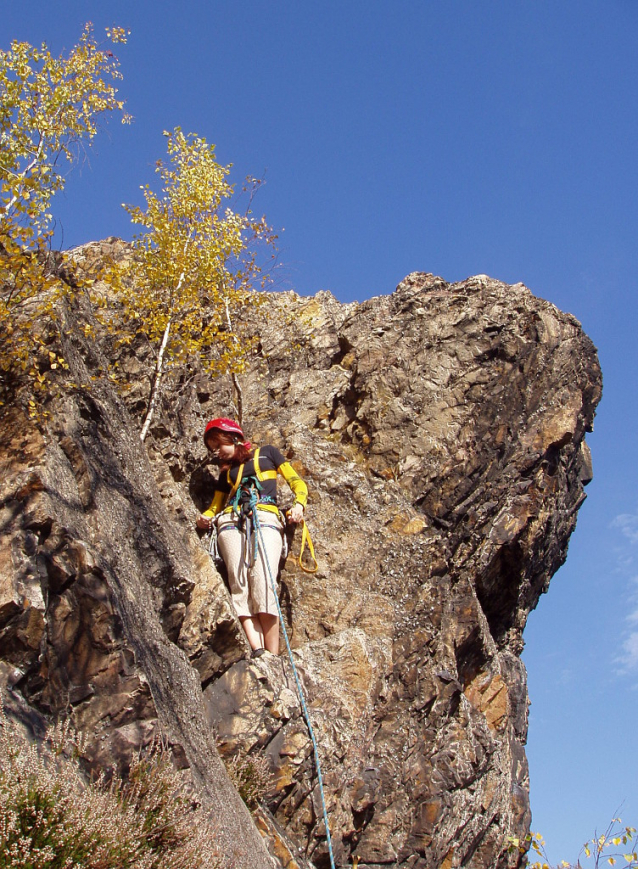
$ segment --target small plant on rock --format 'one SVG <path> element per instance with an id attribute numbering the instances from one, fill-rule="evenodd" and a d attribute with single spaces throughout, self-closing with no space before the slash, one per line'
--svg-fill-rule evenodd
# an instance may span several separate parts
<path id="1" fill-rule="evenodd" d="M 247 807 L 252 810 L 256 807 L 261 799 L 272 789 L 274 781 L 267 759 L 264 755 L 244 755 L 236 754 L 230 760 L 226 761 L 226 768 L 232 781 Z"/>

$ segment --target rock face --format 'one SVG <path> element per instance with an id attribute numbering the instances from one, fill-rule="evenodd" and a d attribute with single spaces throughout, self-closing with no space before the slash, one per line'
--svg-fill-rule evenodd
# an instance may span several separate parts
<path id="1" fill-rule="evenodd" d="M 279 445 L 308 483 L 311 495 L 307 513 L 321 568 L 310 576 L 296 564 L 300 535 L 289 533 L 292 550 L 281 572 L 281 604 L 319 744 L 336 865 L 415 867 L 515 867 L 522 858 L 507 851 L 507 836 L 523 837 L 530 823 L 526 758 L 527 700 L 525 670 L 519 658 L 526 619 L 564 558 L 592 467 L 584 439 L 602 391 L 595 349 L 576 320 L 526 290 L 479 276 L 453 286 L 429 274 L 414 273 L 390 295 L 344 306 L 326 292 L 309 299 L 278 293 L 246 318 L 245 328 L 262 336 L 259 348 L 242 380 L 245 428 L 254 442 Z M 269 865 L 257 826 L 279 866 L 329 865 L 311 747 L 286 659 L 266 657 L 251 662 L 225 586 L 193 531 L 197 512 L 208 504 L 213 475 L 200 437 L 207 417 L 233 414 L 232 391 L 225 377 L 212 382 L 195 365 L 175 373 L 144 448 L 138 443 L 139 415 L 149 388 L 143 348 L 117 351 L 119 368 L 134 386 L 122 401 L 104 376 L 90 380 L 115 353 L 106 342 L 89 345 L 73 319 L 62 347 L 70 368 L 40 430 L 14 407 L 4 422 L 1 477 L 0 676 L 8 709 L 37 730 L 44 718 L 68 713 L 90 736 L 88 759 L 97 766 L 121 765 L 161 727 L 219 819 L 220 840 L 241 866 Z M 273 778 L 252 823 L 229 784 L 215 746 L 224 757 L 265 755 Z"/>

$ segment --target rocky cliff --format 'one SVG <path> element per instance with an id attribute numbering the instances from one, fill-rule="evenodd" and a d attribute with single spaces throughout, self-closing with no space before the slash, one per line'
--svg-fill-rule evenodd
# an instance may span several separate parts
<path id="1" fill-rule="evenodd" d="M 336 865 L 411 867 L 515 867 L 521 856 L 507 851 L 507 836 L 524 836 L 530 821 L 525 745 L 528 701 L 521 654 L 525 621 L 563 560 L 592 469 L 585 439 L 602 389 L 595 349 L 575 320 L 520 285 L 508 286 L 481 275 L 457 284 L 414 272 L 388 295 L 345 306 L 323 291 L 312 298 L 274 293 L 256 313 L 246 312 L 245 329 L 260 334 L 260 343 L 242 380 L 245 428 L 255 443 L 277 444 L 307 480 L 311 493 L 308 516 L 321 568 L 311 576 L 298 568 L 299 535 L 290 534 L 291 552 L 281 572 L 281 603 L 318 736 Z M 68 714 L 89 736 L 86 760 L 96 766 L 121 765 L 159 729 L 169 737 L 178 763 L 189 770 L 217 820 L 222 847 L 242 867 L 271 866 L 263 841 L 279 866 L 326 866 L 328 857 L 311 749 L 285 657 L 250 660 L 224 584 L 193 528 L 196 515 L 209 499 L 212 476 L 201 437 L 206 418 L 234 414 L 231 383 L 206 377 L 195 363 L 174 373 L 145 446 L 139 444 L 139 416 L 148 392 L 147 347 L 114 351 L 107 339 L 89 341 L 77 325 L 90 311 L 67 308 L 62 350 L 70 368 L 37 425 L 16 405 L 4 414 L 1 460 L 0 676 L 6 708 L 37 733 L 45 720 Z M 273 777 L 256 813 L 248 815 L 226 775 L 220 756 L 265 756 Z M 108 356 L 132 387 L 121 399 L 106 376 Z M 101 256 L 100 245 L 81 251 L 81 258 Z"/>

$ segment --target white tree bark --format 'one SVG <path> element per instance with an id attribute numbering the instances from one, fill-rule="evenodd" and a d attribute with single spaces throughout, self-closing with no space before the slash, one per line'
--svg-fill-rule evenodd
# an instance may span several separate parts
<path id="1" fill-rule="evenodd" d="M 168 343 L 172 321 L 173 320 L 169 319 L 165 328 L 160 348 L 156 362 L 153 383 L 149 399 L 149 403 L 145 419 L 140 434 L 141 441 L 144 442 L 150 426 L 155 410 L 160 392 L 160 386 L 163 373 L 163 363 L 166 347 Z"/>
<path id="2" fill-rule="evenodd" d="M 147 412 L 140 435 L 141 442 L 144 442 L 152 420 L 160 393 L 160 387 L 163 373 L 164 357 L 170 334 L 173 318 L 171 313 L 164 331 L 156 362 L 153 383 L 151 390 Z M 174 299 L 179 293 L 185 278 L 185 271 L 182 271 L 176 287 L 170 299 Z M 169 310 L 173 311 L 172 302 L 169 302 Z M 185 254 L 188 241 L 184 247 Z"/>

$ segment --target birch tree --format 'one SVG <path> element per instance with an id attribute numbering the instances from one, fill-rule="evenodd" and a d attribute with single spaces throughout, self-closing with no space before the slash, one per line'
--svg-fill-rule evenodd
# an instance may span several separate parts
<path id="1" fill-rule="evenodd" d="M 230 168 L 216 162 L 214 146 L 195 134 L 185 134 L 177 128 L 164 134 L 167 139 L 168 162 L 159 161 L 156 167 L 162 189 L 157 193 L 148 185 L 142 187 L 145 206 L 124 205 L 134 223 L 146 230 L 135 238 L 133 255 L 122 273 L 112 282 L 123 304 L 123 318 L 116 327 L 120 342 L 130 343 L 135 336 L 144 335 L 154 348 L 147 408 L 140 435 L 145 440 L 158 403 L 167 369 L 196 354 L 211 373 L 241 370 L 247 347 L 234 330 L 230 312 L 249 304 L 258 304 L 258 297 L 250 291 L 261 286 L 263 252 L 274 244 L 275 237 L 264 218 L 254 219 L 249 210 L 241 215 L 227 205 L 235 190 L 228 180 Z"/>
<path id="2" fill-rule="evenodd" d="M 120 112 L 125 123 L 128 119 L 114 83 L 121 78 L 118 60 L 110 49 L 97 45 L 91 25 L 87 24 L 77 45 L 65 56 L 53 57 L 45 44 L 35 47 L 25 42 L 13 41 L 9 50 L 0 50 L 0 404 L 11 375 L 30 375 L 38 385 L 44 379 L 37 356 L 46 343 L 38 324 L 44 314 L 54 315 L 55 297 L 64 288 L 47 266 L 53 220 L 50 205 L 52 197 L 65 187 L 65 171 L 80 157 L 97 133 L 100 119 L 112 112 Z M 109 45 L 126 42 L 127 33 L 122 28 L 106 30 Z"/>

